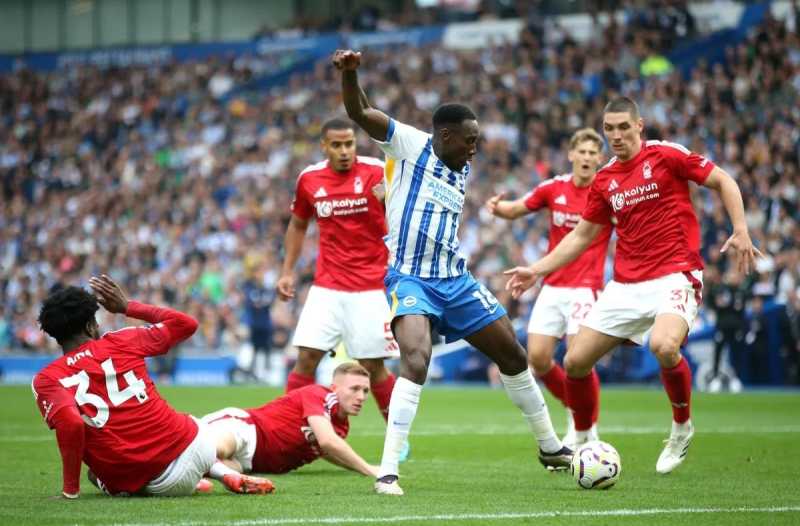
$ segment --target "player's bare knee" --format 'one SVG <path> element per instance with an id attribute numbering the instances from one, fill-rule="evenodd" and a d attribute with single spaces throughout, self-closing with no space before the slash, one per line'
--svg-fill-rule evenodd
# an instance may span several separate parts
<path id="1" fill-rule="evenodd" d="M 529 364 L 535 375 L 539 376 L 547 374 L 551 368 L 553 363 L 552 357 L 546 354 L 547 353 L 529 351 L 528 358 Z"/>
<path id="2" fill-rule="evenodd" d="M 506 375 L 516 375 L 525 370 L 528 369 L 529 365 L 527 355 L 522 347 L 518 343 L 513 347 L 509 348 L 507 352 L 501 353 L 495 360 L 501 372 Z"/>
<path id="3" fill-rule="evenodd" d="M 651 352 L 657 356 L 662 355 L 669 355 L 679 353 L 680 348 L 682 341 L 678 338 L 674 336 L 666 334 L 662 334 L 651 338 L 649 345 Z"/>
<path id="4" fill-rule="evenodd" d="M 675 337 L 669 336 L 664 336 L 650 341 L 650 349 L 662 367 L 674 367 L 680 360 L 680 351 L 681 341 Z"/>
<path id="5" fill-rule="evenodd" d="M 401 375 L 418 384 L 424 384 L 426 378 L 431 355 L 431 351 L 429 350 L 417 347 L 411 347 L 403 350 L 401 362 Z"/>
<path id="6" fill-rule="evenodd" d="M 566 375 L 572 378 L 582 378 L 590 374 L 593 364 L 588 363 L 588 362 L 580 357 L 576 354 L 568 352 L 564 358 L 564 368 Z"/>

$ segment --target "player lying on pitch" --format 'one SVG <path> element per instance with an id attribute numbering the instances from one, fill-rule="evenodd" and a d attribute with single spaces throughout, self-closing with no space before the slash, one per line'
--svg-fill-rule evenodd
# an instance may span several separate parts
<path id="1" fill-rule="evenodd" d="M 204 416 L 202 420 L 210 429 L 217 443 L 217 457 L 229 467 L 237 471 L 280 474 L 296 469 L 321 457 L 337 465 L 371 477 L 376 476 L 379 467 L 368 464 L 345 440 L 349 430 L 349 416 L 358 416 L 369 393 L 370 379 L 368 370 L 357 363 L 343 363 L 334 370 L 332 386 L 312 385 L 296 389 L 260 407 L 250 409 L 228 408 Z"/>
<path id="2" fill-rule="evenodd" d="M 275 489 L 269 480 L 240 474 L 217 460 L 215 437 L 206 425 L 187 414 L 177 412 L 160 396 L 146 369 L 145 357 L 167 353 L 170 348 L 191 336 L 198 327 L 198 321 L 184 313 L 128 300 L 121 288 L 104 274 L 89 281 L 95 296 L 80 287 L 66 287 L 49 294 L 40 311 L 39 320 L 42 330 L 57 340 L 64 353 L 34 376 L 32 387 L 37 406 L 49 427 L 55 430 L 63 466 L 62 496 L 71 499 L 79 497 L 81 463 L 88 465 L 90 480 L 105 493 L 118 496 L 137 495 L 180 496 L 192 494 L 204 474 L 221 481 L 226 488 L 237 493 L 265 494 Z M 147 322 L 152 325 L 130 327 L 100 335 L 95 315 L 99 303 L 109 311 Z"/>

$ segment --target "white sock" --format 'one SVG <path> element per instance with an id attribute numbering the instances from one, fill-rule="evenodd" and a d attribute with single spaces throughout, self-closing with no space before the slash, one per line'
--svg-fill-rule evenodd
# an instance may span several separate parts
<path id="1" fill-rule="evenodd" d="M 562 444 L 555 434 L 547 406 L 537 385 L 529 369 L 527 367 L 524 371 L 514 376 L 509 376 L 499 373 L 507 393 L 511 400 L 521 411 L 530 428 L 539 444 L 540 449 L 546 453 L 552 453 L 561 449 Z"/>
<path id="2" fill-rule="evenodd" d="M 566 408 L 566 423 L 567 421 L 566 430 L 566 434 L 574 433 L 576 432 L 572 412 L 569 408 Z"/>
<path id="3" fill-rule="evenodd" d="M 672 423 L 671 436 L 679 435 L 688 435 L 692 425 L 690 419 L 683 423 L 678 423 L 673 420 Z"/>
<path id="4" fill-rule="evenodd" d="M 588 441 L 595 441 L 599 440 L 599 435 L 598 433 L 596 424 L 593 424 L 591 428 L 589 429 L 587 433 L 587 437 Z"/>
<path id="5" fill-rule="evenodd" d="M 402 377 L 398 377 L 392 392 L 389 409 L 386 433 L 382 458 L 378 478 L 388 475 L 399 475 L 399 456 L 402 448 L 409 435 L 410 429 L 418 408 L 420 396 L 423 386 Z"/>
<path id="6" fill-rule="evenodd" d="M 238 472 L 232 469 L 219 460 L 217 460 L 211 467 L 208 472 L 210 477 L 217 480 L 222 480 L 223 476 L 229 474 L 239 474 Z"/>

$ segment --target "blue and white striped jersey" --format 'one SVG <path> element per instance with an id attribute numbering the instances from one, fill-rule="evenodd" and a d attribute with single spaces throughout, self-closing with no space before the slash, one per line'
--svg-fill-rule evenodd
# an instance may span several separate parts
<path id="1" fill-rule="evenodd" d="M 385 239 L 389 252 L 389 265 L 401 273 L 422 278 L 445 278 L 458 276 L 466 273 L 466 260 L 458 251 L 459 244 L 457 233 L 465 198 L 466 181 L 470 168 L 469 163 L 459 172 L 455 172 L 446 167 L 433 151 L 431 135 L 410 126 L 391 119 L 386 141 L 377 143 L 387 156 L 385 169 L 387 190 L 386 203 L 388 234 Z"/>

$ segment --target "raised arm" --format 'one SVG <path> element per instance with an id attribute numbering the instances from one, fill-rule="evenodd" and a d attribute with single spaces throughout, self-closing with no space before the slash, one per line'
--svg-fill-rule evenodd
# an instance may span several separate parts
<path id="1" fill-rule="evenodd" d="M 561 268 L 574 260 L 583 253 L 603 228 L 603 225 L 581 219 L 577 226 L 559 242 L 557 246 L 548 254 L 528 267 L 516 267 L 505 272 L 510 278 L 506 285 L 506 289 L 512 291 L 512 297 L 517 298 L 526 290 L 532 287 L 540 278 Z"/>
<path id="2" fill-rule="evenodd" d="M 295 282 L 294 269 L 300 254 L 307 230 L 309 224 L 309 220 L 303 219 L 294 214 L 292 214 L 285 236 L 284 243 L 285 254 L 280 277 L 277 283 L 277 289 L 280 299 L 285 301 L 295 296 Z"/>
<path id="3" fill-rule="evenodd" d="M 334 65 L 342 74 L 342 93 L 344 105 L 349 117 L 374 139 L 381 142 L 386 141 L 389 129 L 390 118 L 384 113 L 371 107 L 365 93 L 359 84 L 357 74 L 357 69 L 360 65 L 361 53 L 350 50 L 337 50 L 334 54 L 332 61 Z"/>
<path id="4" fill-rule="evenodd" d="M 746 274 L 755 268 L 756 257 L 763 257 L 762 253 L 754 247 L 747 228 L 743 201 L 739 187 L 732 177 L 716 165 L 709 174 L 704 183 L 705 186 L 718 192 L 733 226 L 733 233 L 723 245 L 720 252 L 725 252 L 730 248 L 735 249 L 738 270 Z"/>
<path id="5" fill-rule="evenodd" d="M 105 275 L 90 278 L 89 283 L 99 302 L 107 311 L 114 313 L 123 313 L 129 317 L 141 320 L 155 325 L 147 330 L 148 339 L 141 341 L 142 345 L 150 342 L 155 352 L 165 352 L 171 347 L 193 335 L 198 327 L 198 322 L 192 316 L 173 309 L 155 306 L 128 299 L 124 291 L 111 278 Z"/>
<path id="6" fill-rule="evenodd" d="M 337 435 L 330 421 L 325 416 L 309 416 L 308 421 L 325 459 L 337 465 L 351 470 L 367 476 L 373 477 L 377 476 L 377 468 L 369 464 L 359 455 L 352 448 L 346 441 Z"/>

